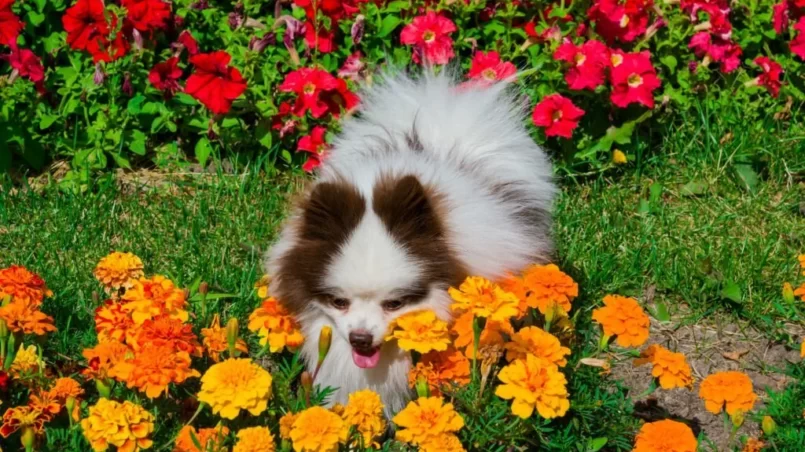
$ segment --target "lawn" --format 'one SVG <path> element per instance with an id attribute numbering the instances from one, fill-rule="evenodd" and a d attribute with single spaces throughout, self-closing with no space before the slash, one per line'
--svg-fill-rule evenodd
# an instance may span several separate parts
<path id="1" fill-rule="evenodd" d="M 652 315 L 652 341 L 687 353 L 697 380 L 716 370 L 741 369 L 750 373 L 763 402 L 733 439 L 720 419 L 686 403 L 673 405 L 680 392 L 655 393 L 651 401 L 636 396 L 649 385 L 648 371 L 634 371 L 627 356 L 615 357 L 611 375 L 599 378 L 597 368 L 586 370 L 587 379 L 571 382 L 570 390 L 600 391 L 609 404 L 586 427 L 590 435 L 608 436 L 611 449 L 628 448 L 639 418 L 650 419 L 663 409 L 700 430 L 703 450 L 738 448 L 744 437 L 758 436 L 761 415 L 771 413 L 779 426 L 772 438 L 779 451 L 805 448 L 805 376 L 798 352 L 805 323 L 805 304 L 789 305 L 781 299 L 783 282 L 800 283 L 796 255 L 805 252 L 805 137 L 733 128 L 719 121 L 692 120 L 667 135 L 664 146 L 611 171 L 590 176 L 561 178 L 562 192 L 556 208 L 557 263 L 578 282 L 582 295 L 574 301 L 577 332 L 574 353 L 594 351 L 599 332 L 588 315 L 606 294 L 616 293 L 638 298 Z M 54 317 L 59 330 L 49 339 L 46 356 L 57 359 L 64 370 L 82 367 L 81 349 L 94 345 L 93 312 L 99 297 L 91 271 L 99 259 L 113 250 L 130 251 L 144 259 L 147 274 L 166 274 L 183 286 L 200 279 L 209 283 L 212 292 L 232 294 L 214 307 L 224 317 L 248 315 L 260 302 L 254 295 L 254 283 L 261 275 L 261 253 L 271 242 L 285 213 L 286 199 L 298 186 L 297 176 L 269 177 L 254 172 L 243 175 L 221 174 L 216 177 L 162 175 L 139 187 L 133 174 L 79 196 L 63 194 L 54 189 L 5 191 L 0 199 L 0 267 L 22 264 L 41 274 L 56 294 L 42 308 Z M 80 438 L 64 429 L 48 429 L 47 449 L 80 450 Z M 751 174 L 735 164 L 746 153 L 756 156 Z M 634 409 L 627 395 L 643 401 Z M 702 404 L 693 393 L 690 404 Z M 170 438 L 167 429 L 157 437 Z"/>

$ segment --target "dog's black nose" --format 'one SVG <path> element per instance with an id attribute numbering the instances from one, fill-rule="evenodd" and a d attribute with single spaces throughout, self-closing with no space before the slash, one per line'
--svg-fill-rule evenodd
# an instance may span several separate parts
<path id="1" fill-rule="evenodd" d="M 373 343 L 373 339 L 372 334 L 364 330 L 358 330 L 350 332 L 349 337 L 349 341 L 352 346 L 356 349 L 361 350 L 367 350 L 372 348 Z"/>

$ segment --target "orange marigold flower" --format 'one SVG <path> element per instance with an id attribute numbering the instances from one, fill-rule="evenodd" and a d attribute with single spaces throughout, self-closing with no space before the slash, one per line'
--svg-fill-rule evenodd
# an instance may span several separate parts
<path id="1" fill-rule="evenodd" d="M 108 300 L 103 304 L 95 309 L 95 327 L 99 342 L 106 342 L 113 341 L 130 343 L 136 333 L 136 328 L 129 312 L 123 309 L 123 304 L 112 300 Z"/>
<path id="2" fill-rule="evenodd" d="M 346 442 L 349 430 L 341 418 L 331 411 L 319 406 L 315 406 L 302 411 L 297 415 L 291 430 L 290 435 L 294 451 L 299 452 L 336 452 L 340 449 L 338 445 Z"/>
<path id="3" fill-rule="evenodd" d="M 248 329 L 258 334 L 260 338 L 260 345 L 264 346 L 268 343 L 271 353 L 277 353 L 286 347 L 293 351 L 303 343 L 304 338 L 297 322 L 280 303 L 279 301 L 272 297 L 268 297 L 249 317 Z"/>
<path id="4" fill-rule="evenodd" d="M 396 433 L 396 439 L 414 445 L 426 444 L 436 441 L 441 435 L 453 434 L 461 429 L 464 425 L 463 417 L 454 410 L 452 403 L 446 403 L 439 397 L 422 397 L 411 402 L 391 420 L 400 428 Z"/>
<path id="5" fill-rule="evenodd" d="M 805 254 L 799 254 L 798 257 L 799 264 L 801 268 L 803 270 L 803 274 L 805 277 Z"/>
<path id="6" fill-rule="evenodd" d="M 38 275 L 21 266 L 15 265 L 4 269 L 0 269 L 0 300 L 10 295 L 13 301 L 24 302 L 22 303 L 33 304 L 36 308 L 40 305 L 45 297 L 49 297 L 54 294 L 47 288 L 43 279 Z"/>
<path id="7" fill-rule="evenodd" d="M 102 342 L 92 348 L 84 350 L 82 354 L 88 362 L 88 367 L 81 372 L 85 377 L 93 379 L 105 379 L 110 378 L 109 372 L 118 364 L 133 356 L 133 353 L 129 347 L 119 342 Z"/>
<path id="8" fill-rule="evenodd" d="M 265 427 L 251 427 L 249 428 L 244 428 L 238 431 L 237 436 L 238 440 L 233 449 L 233 452 L 275 452 L 274 438 L 269 429 Z"/>
<path id="9" fill-rule="evenodd" d="M 801 346 L 800 354 L 802 358 L 805 358 L 805 339 L 803 339 Z"/>
<path id="10" fill-rule="evenodd" d="M 197 431 L 194 427 L 187 425 L 180 430 L 175 442 L 173 452 L 225 452 L 228 450 L 225 444 L 226 439 L 230 431 L 227 427 L 223 426 L 212 428 L 202 428 Z M 198 448 L 195 441 L 193 440 L 193 436 L 202 447 Z"/>
<path id="11" fill-rule="evenodd" d="M 663 389 L 684 388 L 682 387 L 692 388 L 693 384 L 693 378 L 691 373 L 691 369 L 685 358 L 684 354 L 671 351 L 654 343 L 641 352 L 641 358 L 635 360 L 633 365 L 638 366 L 648 363 L 653 363 L 652 375 L 659 380 L 660 385 Z"/>
<path id="12" fill-rule="evenodd" d="M 452 327 L 452 332 L 455 337 L 454 344 L 455 348 L 464 349 L 464 355 L 471 359 L 474 353 L 473 315 L 470 311 L 458 316 Z M 487 320 L 484 328 L 481 333 L 479 345 L 481 349 L 488 347 L 500 346 L 502 347 L 505 341 L 503 335 L 504 333 L 510 336 L 514 334 L 514 330 L 509 322 L 498 322 Z"/>
<path id="13" fill-rule="evenodd" d="M 566 356 L 570 354 L 570 349 L 561 345 L 559 339 L 538 327 L 531 326 L 523 328 L 511 337 L 511 342 L 507 342 L 504 346 L 507 351 L 506 358 L 509 362 L 518 359 L 525 359 L 528 353 L 539 359 L 544 360 L 546 364 L 562 367 L 567 364 Z"/>
<path id="14" fill-rule="evenodd" d="M 281 417 L 279 421 L 280 437 L 281 439 L 290 441 L 291 439 L 290 434 L 294 423 L 299 413 L 288 412 Z"/>
<path id="15" fill-rule="evenodd" d="M 50 420 L 61 411 L 61 405 L 54 395 L 46 391 L 38 391 L 40 392 L 30 394 L 28 405 L 34 410 L 42 413 Z"/>
<path id="16" fill-rule="evenodd" d="M 427 381 L 432 395 L 439 395 L 441 387 L 452 384 L 465 385 L 469 383 L 470 369 L 470 363 L 466 356 L 459 351 L 453 348 L 449 348 L 444 351 L 432 351 L 422 356 L 420 360 L 417 364 L 409 373 L 409 385 L 411 388 L 415 387 L 417 381 L 421 376 Z"/>
<path id="17" fill-rule="evenodd" d="M 683 423 L 671 420 L 656 421 L 658 422 L 647 423 L 642 426 L 635 439 L 635 446 L 632 452 L 696 452 L 698 446 L 697 441 L 693 433 L 689 427 Z"/>
<path id="18" fill-rule="evenodd" d="M 199 372 L 191 368 L 191 359 L 188 353 L 175 350 L 171 347 L 165 345 L 146 349 L 134 354 L 133 358 L 120 362 L 109 371 L 110 376 L 120 381 L 125 382 L 128 388 L 135 388 L 145 393 L 147 397 L 153 399 L 166 392 L 170 383 L 179 384 L 192 377 L 200 377 Z"/>
<path id="19" fill-rule="evenodd" d="M 495 395 L 507 400 L 513 399 L 512 412 L 523 419 L 530 417 L 536 407 L 540 416 L 548 419 L 564 416 L 569 408 L 568 392 L 566 388 L 567 380 L 555 365 L 546 365 L 545 361 L 529 354 L 525 360 L 516 360 L 501 370 L 497 377 L 504 383 L 496 388 Z"/>
<path id="20" fill-rule="evenodd" d="M 24 301 L 16 300 L 4 306 L 0 307 L 0 319 L 5 321 L 8 328 L 11 332 L 36 335 L 40 336 L 57 330 L 53 323 L 53 318 L 40 311 L 36 305 Z"/>
<path id="21" fill-rule="evenodd" d="M 454 302 L 451 306 L 452 311 L 471 312 L 477 317 L 483 317 L 493 321 L 504 322 L 517 315 L 519 300 L 515 295 L 502 289 L 499 285 L 480 277 L 467 277 L 457 290 L 451 287 L 448 291 Z"/>
<path id="22" fill-rule="evenodd" d="M 100 260 L 94 270 L 94 275 L 98 281 L 102 283 L 107 293 L 121 288 L 128 289 L 133 286 L 138 279 L 144 277 L 143 268 L 143 262 L 135 255 L 131 253 L 113 252 Z"/>
<path id="23" fill-rule="evenodd" d="M 466 450 L 461 443 L 458 437 L 453 434 L 444 434 L 419 445 L 419 452 L 465 452 Z"/>
<path id="24" fill-rule="evenodd" d="M 50 416 L 29 406 L 21 406 L 10 408 L 6 410 L 2 418 L 2 424 L 0 427 L 0 436 L 7 438 L 19 429 L 27 427 L 32 427 L 35 433 L 39 434 L 43 432 L 44 423 L 50 421 Z"/>
<path id="25" fill-rule="evenodd" d="M 145 320 L 164 315 L 186 322 L 189 317 L 186 309 L 186 299 L 184 291 L 176 287 L 172 281 L 159 274 L 150 279 L 142 278 L 134 283 L 132 287 L 122 295 L 123 309 L 131 313 L 132 319 L 136 325 L 142 325 Z"/>
<path id="26" fill-rule="evenodd" d="M 800 297 L 802 301 L 805 301 L 805 283 L 801 284 L 798 288 L 794 290 L 794 295 Z"/>
<path id="27" fill-rule="evenodd" d="M 603 301 L 605 306 L 594 310 L 592 314 L 592 319 L 602 325 L 606 337 L 617 336 L 616 342 L 622 347 L 637 347 L 645 343 L 649 336 L 650 319 L 643 310 L 635 299 L 616 295 L 606 295 Z"/>
<path id="28" fill-rule="evenodd" d="M 765 446 L 764 442 L 758 439 L 754 438 L 749 438 L 744 445 L 742 452 L 761 452 Z"/>
<path id="29" fill-rule="evenodd" d="M 386 336 L 385 341 L 396 340 L 399 348 L 407 351 L 414 350 L 420 353 L 426 353 L 433 350 L 442 351 L 446 350 L 450 342 L 450 337 L 447 323 L 437 317 L 433 311 L 417 311 L 405 314 L 397 318 L 389 327 L 390 333 Z"/>
<path id="30" fill-rule="evenodd" d="M 174 318 L 162 316 L 154 319 L 147 320 L 140 326 L 134 339 L 130 344 L 135 351 L 165 346 L 175 350 L 185 352 L 190 355 L 199 357 L 202 356 L 202 348 L 192 330 L 192 325 L 184 323 Z"/>
<path id="31" fill-rule="evenodd" d="M 752 380 L 745 374 L 737 371 L 725 371 L 712 374 L 705 378 L 700 385 L 699 395 L 704 400 L 706 409 L 714 414 L 720 413 L 725 406 L 727 414 L 732 415 L 738 411 L 747 412 L 752 409 L 757 398 L 753 390 Z"/>
<path id="32" fill-rule="evenodd" d="M 520 278 L 510 278 L 503 283 L 504 288 L 510 288 L 514 290 L 520 300 L 519 308 L 521 315 L 526 313 L 528 307 L 537 309 L 544 315 L 555 306 L 566 313 L 570 311 L 572 300 L 578 296 L 578 286 L 571 277 L 564 273 L 555 264 L 535 265 L 528 268 Z"/>
<path id="33" fill-rule="evenodd" d="M 349 426 L 355 426 L 357 433 L 361 435 L 364 447 L 368 447 L 373 444 L 373 440 L 383 433 L 386 428 L 386 424 L 383 412 L 384 405 L 383 405 L 379 395 L 372 390 L 366 389 L 349 394 L 348 402 L 340 415 L 344 421 Z"/>
<path id="34" fill-rule="evenodd" d="M 91 445 L 94 451 L 101 452 L 108 450 L 109 446 L 115 446 L 119 452 L 135 452 L 152 447 L 153 441 L 149 437 L 154 430 L 154 416 L 140 406 L 128 401 L 121 403 L 103 398 L 89 408 L 89 416 L 80 422 L 84 435 Z"/>
<path id="35" fill-rule="evenodd" d="M 60 404 L 64 404 L 68 398 L 72 398 L 76 399 L 83 395 L 84 391 L 78 382 L 72 378 L 68 377 L 62 377 L 55 380 L 49 391 Z"/>
<path id="36" fill-rule="evenodd" d="M 209 357 L 216 363 L 220 361 L 220 354 L 228 350 L 228 344 L 226 334 L 226 329 L 221 327 L 219 314 L 215 314 L 209 328 L 202 328 L 201 333 L 203 340 L 203 345 Z M 236 342 L 236 349 L 244 354 L 248 354 L 248 348 L 246 342 L 242 339 L 238 338 Z"/>

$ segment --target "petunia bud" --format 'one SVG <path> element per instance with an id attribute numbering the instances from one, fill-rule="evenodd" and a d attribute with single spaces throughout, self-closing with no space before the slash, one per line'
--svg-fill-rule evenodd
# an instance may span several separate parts
<path id="1" fill-rule="evenodd" d="M 34 450 L 35 432 L 33 426 L 26 426 L 22 428 L 21 433 L 20 440 L 25 449 L 26 452 L 33 452 Z"/>
<path id="2" fill-rule="evenodd" d="M 142 35 L 136 28 L 132 30 L 132 35 L 135 49 L 139 52 L 140 51 L 144 48 Z"/>
<path id="3" fill-rule="evenodd" d="M 93 76 L 93 81 L 96 85 L 100 85 L 104 83 L 105 78 L 105 74 L 103 71 L 100 63 L 97 63 L 95 69 L 94 78 Z"/>
<path id="4" fill-rule="evenodd" d="M 423 397 L 430 397 L 430 389 L 426 378 L 420 375 L 417 379 L 416 384 L 416 390 L 418 397 L 422 398 Z"/>
<path id="5" fill-rule="evenodd" d="M 210 7 L 207 0 L 199 0 L 189 6 L 193 9 L 200 10 L 204 10 Z"/>
<path id="6" fill-rule="evenodd" d="M 318 365 L 320 366 L 323 362 L 329 352 L 331 346 L 332 338 L 332 328 L 329 326 L 324 326 L 321 330 L 319 338 L 318 349 Z"/>
<path id="7" fill-rule="evenodd" d="M 782 293 L 783 300 L 787 303 L 792 304 L 795 302 L 795 298 L 793 288 L 791 284 L 786 281 L 783 286 Z"/>
<path id="8" fill-rule="evenodd" d="M 624 164 L 628 162 L 627 157 L 621 150 L 617 149 L 616 148 L 613 152 L 612 157 L 613 164 L 620 165 Z"/>
<path id="9" fill-rule="evenodd" d="M 123 81 L 121 90 L 126 96 L 131 97 L 133 94 L 133 90 L 131 82 L 131 78 L 129 73 L 125 73 Z"/>
<path id="10" fill-rule="evenodd" d="M 243 23 L 244 19 L 243 15 L 235 12 L 231 12 L 228 17 L 228 22 L 230 29 L 235 30 L 239 28 Z"/>
<path id="11" fill-rule="evenodd" d="M 236 353 L 237 353 L 236 346 L 239 334 L 239 323 L 237 318 L 233 317 L 228 322 L 226 326 L 226 334 L 228 346 L 229 354 L 230 358 L 237 356 Z"/>
<path id="12" fill-rule="evenodd" d="M 761 424 L 764 434 L 771 436 L 775 432 L 776 428 L 776 423 L 773 418 L 767 415 L 762 418 L 762 422 Z"/>
<path id="13" fill-rule="evenodd" d="M 273 32 L 269 32 L 261 38 L 257 38 L 256 36 L 252 37 L 249 46 L 250 50 L 257 53 L 261 53 L 268 45 L 272 45 L 276 43 L 276 36 Z"/>
<path id="14" fill-rule="evenodd" d="M 364 35 L 365 27 L 365 18 L 361 13 L 356 18 L 356 19 L 351 28 L 351 34 L 353 45 L 358 45 L 361 41 Z"/>
<path id="15" fill-rule="evenodd" d="M 698 66 L 699 63 L 696 61 L 692 61 L 688 64 L 688 68 L 690 72 L 695 74 L 697 72 Z"/>

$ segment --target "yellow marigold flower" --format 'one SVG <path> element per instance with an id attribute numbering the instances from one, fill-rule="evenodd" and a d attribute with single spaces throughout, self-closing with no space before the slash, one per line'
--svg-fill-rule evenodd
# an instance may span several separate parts
<path id="1" fill-rule="evenodd" d="M 94 451 L 100 452 L 108 450 L 109 446 L 115 446 L 119 452 L 133 452 L 151 448 L 153 442 L 149 437 L 154 429 L 154 416 L 140 406 L 128 401 L 121 403 L 103 398 L 89 408 L 89 416 L 80 422 L 85 437 L 90 443 Z"/>
<path id="2" fill-rule="evenodd" d="M 281 304 L 279 301 L 271 297 L 262 302 L 261 306 L 252 313 L 249 318 L 248 329 L 258 334 L 260 338 L 260 345 L 265 346 L 267 342 L 272 353 L 280 352 L 285 347 L 293 351 L 303 343 L 304 339 L 298 324 L 296 321 Z"/>
<path id="3" fill-rule="evenodd" d="M 463 418 L 455 411 L 452 403 L 446 403 L 439 397 L 422 397 L 411 402 L 391 420 L 402 429 L 396 431 L 396 440 L 416 445 L 427 444 L 436 441 L 441 435 L 453 434 L 463 428 L 464 424 Z"/>
<path id="4" fill-rule="evenodd" d="M 689 427 L 683 423 L 671 420 L 663 420 L 644 424 L 636 436 L 633 452 L 696 452 L 698 446 L 697 441 L 693 433 Z"/>
<path id="5" fill-rule="evenodd" d="M 159 347 L 167 347 L 177 351 L 181 351 L 197 357 L 202 356 L 202 348 L 193 332 L 192 325 L 184 323 L 174 318 L 162 316 L 154 319 L 147 320 L 137 329 L 137 333 L 129 344 L 136 352 L 142 349 L 149 349 Z"/>
<path id="6" fill-rule="evenodd" d="M 241 429 L 237 434 L 238 440 L 233 449 L 233 452 L 275 452 L 274 438 L 268 428 L 264 427 L 252 427 Z"/>
<path id="7" fill-rule="evenodd" d="M 142 325 L 146 320 L 165 315 L 186 322 L 189 317 L 186 309 L 186 299 L 184 291 L 176 287 L 172 281 L 159 274 L 150 279 L 142 278 L 134 283 L 132 287 L 125 292 L 121 299 L 123 303 L 123 309 L 131 313 L 132 319 L 136 325 Z"/>
<path id="8" fill-rule="evenodd" d="M 660 385 L 663 389 L 684 388 L 682 387 L 692 388 L 693 384 L 693 378 L 691 373 L 691 369 L 685 358 L 684 354 L 673 352 L 657 344 L 653 344 L 646 348 L 641 354 L 641 358 L 635 360 L 633 365 L 638 366 L 648 363 L 653 363 L 652 375 L 659 380 Z"/>
<path id="9" fill-rule="evenodd" d="M 18 406 L 20 407 L 10 408 L 6 410 L 2 418 L 2 425 L 0 425 L 0 436 L 7 438 L 12 434 L 18 430 L 27 427 L 33 428 L 34 432 L 38 434 L 42 433 L 45 422 L 50 420 L 50 415 L 39 410 L 35 409 L 29 406 Z"/>
<path id="10" fill-rule="evenodd" d="M 173 452 L 227 452 L 228 448 L 224 442 L 229 434 L 229 430 L 226 426 L 221 426 L 213 428 L 205 428 L 197 430 L 193 427 L 188 425 L 182 428 L 175 442 Z M 194 435 L 198 443 L 202 446 L 200 450 L 191 435 Z"/>
<path id="11" fill-rule="evenodd" d="M 578 286 L 571 277 L 563 272 L 555 264 L 535 265 L 528 268 L 520 278 L 515 277 L 507 279 L 502 285 L 505 289 L 513 291 L 518 297 L 520 301 L 518 308 L 521 316 L 527 313 L 528 308 L 538 309 L 543 315 L 556 307 L 566 313 L 570 311 L 572 299 L 578 296 Z"/>
<path id="12" fill-rule="evenodd" d="M 605 336 L 617 336 L 616 342 L 623 347 L 638 347 L 645 343 L 649 336 L 649 330 L 650 320 L 638 303 L 636 299 L 615 295 L 606 295 L 603 301 L 605 306 L 594 310 L 592 314 L 592 319 L 602 325 Z"/>
<path id="13" fill-rule="evenodd" d="M 113 290 L 117 290 L 121 288 L 128 289 L 133 286 L 138 279 L 144 276 L 143 269 L 143 262 L 135 255 L 131 253 L 113 252 L 100 260 L 94 270 L 94 275 L 97 280 L 103 284 L 106 292 L 109 293 Z"/>
<path id="14" fill-rule="evenodd" d="M 131 343 L 137 331 L 137 330 L 129 312 L 124 309 L 121 303 L 111 300 L 107 300 L 104 304 L 96 308 L 94 317 L 95 327 L 99 342 L 120 342 Z"/>
<path id="15" fill-rule="evenodd" d="M 432 395 L 439 395 L 442 387 L 446 385 L 455 384 L 463 386 L 469 383 L 470 371 L 470 363 L 466 356 L 459 351 L 451 347 L 444 351 L 432 351 L 422 356 L 417 364 L 409 373 L 409 387 L 414 388 L 418 379 L 422 377 L 427 381 Z"/>
<path id="16" fill-rule="evenodd" d="M 228 350 L 228 344 L 226 334 L 226 329 L 221 327 L 219 314 L 215 314 L 209 328 L 202 328 L 201 333 L 203 340 L 202 342 L 208 356 L 216 363 L 220 361 L 220 354 Z M 248 354 L 248 348 L 246 342 L 242 339 L 238 338 L 236 342 L 236 349 L 244 354 Z"/>
<path id="17" fill-rule="evenodd" d="M 801 268 L 803 270 L 803 274 L 805 277 L 805 254 L 799 254 L 798 257 L 799 264 Z"/>
<path id="18" fill-rule="evenodd" d="M 63 377 L 55 380 L 49 391 L 59 403 L 64 404 L 68 398 L 72 398 L 76 399 L 83 395 L 84 391 L 76 380 L 68 377 Z"/>
<path id="19" fill-rule="evenodd" d="M 342 413 L 340 414 L 347 426 L 355 426 L 358 433 L 362 436 L 364 447 L 368 447 L 373 444 L 373 440 L 385 431 L 386 425 L 383 412 L 384 407 L 378 394 L 368 389 L 355 392 L 349 395 L 349 399 Z"/>
<path id="20" fill-rule="evenodd" d="M 0 300 L 10 295 L 13 301 L 30 304 L 36 307 L 40 306 L 44 298 L 54 295 L 47 287 L 43 279 L 38 275 L 29 271 L 27 268 L 15 265 L 4 269 L 0 269 Z"/>
<path id="21" fill-rule="evenodd" d="M 335 452 L 339 450 L 339 445 L 346 442 L 349 429 L 338 415 L 322 407 L 315 406 L 302 411 L 297 415 L 292 427 L 290 435 L 294 451 L 299 452 Z"/>
<path id="22" fill-rule="evenodd" d="M 731 416 L 738 411 L 747 412 L 752 409 L 757 398 L 753 390 L 752 380 L 745 374 L 737 371 L 725 371 L 712 374 L 705 378 L 700 385 L 699 395 L 704 400 L 706 409 L 714 414 L 719 414 L 726 405 L 726 412 Z"/>
<path id="23" fill-rule="evenodd" d="M 147 397 L 153 399 L 167 392 L 169 384 L 174 383 L 179 384 L 190 378 L 200 376 L 199 372 L 191 368 L 191 358 L 188 353 L 174 350 L 172 347 L 163 345 L 146 349 L 134 354 L 133 358 L 120 362 L 111 369 L 109 376 L 126 383 L 128 388 L 136 388 L 140 391 L 145 393 Z"/>
<path id="24" fill-rule="evenodd" d="M 37 349 L 35 345 L 29 345 L 28 347 L 20 346 L 9 371 L 11 375 L 17 378 L 22 378 L 26 376 L 30 376 L 38 373 L 40 368 L 44 368 L 44 363 L 39 357 Z"/>
<path id="25" fill-rule="evenodd" d="M 299 413 L 288 412 L 281 417 L 279 421 L 280 438 L 284 440 L 291 440 L 290 434 L 294 423 Z"/>
<path id="26" fill-rule="evenodd" d="M 445 351 L 450 343 L 450 337 L 447 323 L 440 319 L 431 311 L 418 311 L 406 314 L 397 318 L 390 326 L 390 333 L 386 336 L 385 341 L 397 340 L 398 347 L 407 351 L 413 350 L 423 354 L 433 350 Z"/>
<path id="27" fill-rule="evenodd" d="M 254 287 L 257 293 L 257 297 L 262 300 L 263 300 L 269 297 L 268 291 L 271 280 L 271 277 L 268 275 L 264 275 L 255 283 Z"/>
<path id="28" fill-rule="evenodd" d="M 453 434 L 444 434 L 438 436 L 435 438 L 419 445 L 419 452 L 465 452 L 466 450 L 461 443 L 458 437 Z"/>
<path id="29" fill-rule="evenodd" d="M 103 342 L 90 349 L 84 349 L 83 354 L 84 358 L 88 361 L 88 367 L 81 372 L 86 378 L 103 380 L 112 377 L 108 374 L 119 363 L 123 362 L 129 357 L 133 357 L 133 353 L 129 347 L 119 342 Z"/>
<path id="30" fill-rule="evenodd" d="M 805 283 L 801 284 L 795 291 L 794 289 L 794 295 L 800 297 L 802 301 L 805 301 Z"/>
<path id="31" fill-rule="evenodd" d="M 19 300 L 15 300 L 7 305 L 0 307 L 0 320 L 6 321 L 6 325 L 11 332 L 29 335 L 36 335 L 40 336 L 57 330 L 53 323 L 53 318 L 40 311 L 34 304 Z"/>
<path id="32" fill-rule="evenodd" d="M 523 328 L 511 337 L 511 342 L 506 343 L 504 346 L 507 351 L 506 358 L 509 362 L 519 359 L 525 359 L 526 355 L 530 354 L 539 359 L 542 359 L 547 364 L 563 367 L 567 364 L 566 356 L 570 354 L 570 349 L 561 345 L 559 339 L 538 327 L 531 326 Z"/>
<path id="33" fill-rule="evenodd" d="M 473 316 L 472 312 L 466 312 L 458 317 L 455 321 L 452 327 L 452 332 L 455 337 L 454 342 L 454 346 L 460 349 L 464 349 L 465 356 L 471 359 L 473 357 L 474 349 Z M 503 334 L 510 336 L 514 334 L 514 330 L 508 321 L 502 322 L 498 322 L 487 320 L 483 330 L 481 332 L 479 344 L 481 349 L 498 346 L 502 347 L 505 342 Z"/>
<path id="34" fill-rule="evenodd" d="M 268 371 L 246 358 L 239 359 L 229 359 L 211 366 L 201 379 L 202 386 L 198 396 L 199 400 L 211 406 L 213 413 L 228 419 L 235 419 L 239 414 L 241 410 L 245 410 L 255 416 L 259 415 L 266 409 L 268 401 L 272 394 L 272 378 Z"/>
<path id="35" fill-rule="evenodd" d="M 501 370 L 497 377 L 504 383 L 496 388 L 495 395 L 507 400 L 513 399 L 512 412 L 522 418 L 529 418 L 536 407 L 540 416 L 547 419 L 564 416 L 569 408 L 568 393 L 566 387 L 567 382 L 565 377 L 556 366 L 548 365 L 542 360 L 528 354 L 525 360 L 516 360 Z"/>
<path id="36" fill-rule="evenodd" d="M 493 321 L 504 322 L 517 315 L 519 300 L 513 293 L 506 291 L 498 285 L 484 278 L 478 277 L 467 277 L 457 290 L 451 287 L 448 291 L 454 302 L 450 308 L 455 311 L 471 312 L 477 317 L 483 317 Z"/>

